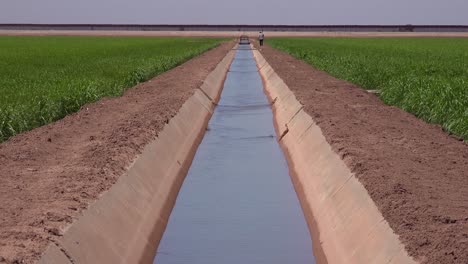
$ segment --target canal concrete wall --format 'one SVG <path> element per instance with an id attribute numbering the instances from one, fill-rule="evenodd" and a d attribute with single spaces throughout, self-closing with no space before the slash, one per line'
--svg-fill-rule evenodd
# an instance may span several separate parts
<path id="1" fill-rule="evenodd" d="M 293 180 L 309 225 L 315 245 L 321 245 L 320 249 L 326 262 L 330 264 L 341 263 L 393 263 L 397 264 L 408 263 L 416 263 L 407 253 L 402 243 L 382 215 L 364 187 L 349 169 L 337 153 L 333 151 L 323 135 L 320 128 L 305 111 L 292 92 L 263 57 L 257 49 L 254 53 L 268 95 L 273 104 L 276 125 L 281 144 L 288 158 Z"/>
<path id="2" fill-rule="evenodd" d="M 129 168 L 126 174 L 119 178 L 118 182 L 95 203 L 90 206 L 79 219 L 64 232 L 63 236 L 51 243 L 39 262 L 43 264 L 88 263 L 152 263 L 159 242 L 165 229 L 169 216 L 181 185 L 192 160 L 198 145 L 203 137 L 208 122 L 221 92 L 226 75 L 234 56 L 234 51 L 230 51 L 225 57 L 209 75 L 203 84 L 184 104 L 176 116 L 172 118 L 155 140 L 146 146 L 142 153 Z"/>

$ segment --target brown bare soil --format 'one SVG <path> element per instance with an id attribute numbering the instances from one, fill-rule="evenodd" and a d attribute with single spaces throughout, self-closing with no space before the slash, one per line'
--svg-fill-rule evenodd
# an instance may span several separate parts
<path id="1" fill-rule="evenodd" d="M 321 128 L 327 140 L 355 174 L 367 190 L 392 228 L 404 244 L 410 255 L 422 263 L 431 264 L 468 263 L 468 144 L 448 135 L 438 126 L 429 124 L 398 108 L 385 105 L 375 94 L 371 94 L 351 83 L 337 79 L 321 71 L 282 52 L 266 46 L 261 51 L 265 58 L 294 93 L 305 109 L 314 119 Z"/>
<path id="2" fill-rule="evenodd" d="M 0 263 L 34 263 L 41 255 L 48 243 L 62 234 L 63 230 L 79 216 L 81 211 L 85 209 L 114 184 L 136 157 L 147 143 L 156 137 L 168 120 L 175 115 L 183 104 L 203 82 L 206 77 L 233 46 L 233 41 L 205 53 L 184 64 L 153 79 L 129 90 L 121 97 L 103 99 L 95 103 L 84 106 L 79 112 L 54 123 L 17 136 L 0 145 Z"/>
<path id="3" fill-rule="evenodd" d="M 247 35 L 254 38 L 258 37 L 258 32 L 223 31 L 133 31 L 79 30 L 0 30 L 0 35 L 21 36 L 135 36 L 162 37 L 166 36 L 171 37 L 238 37 L 241 35 Z M 468 37 L 468 32 L 289 32 L 268 31 L 264 32 L 267 37 L 358 37 L 356 38 L 363 37 Z"/>

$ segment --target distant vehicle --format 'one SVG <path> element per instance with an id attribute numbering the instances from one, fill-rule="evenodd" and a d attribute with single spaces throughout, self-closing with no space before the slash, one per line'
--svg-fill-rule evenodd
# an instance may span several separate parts
<path id="1" fill-rule="evenodd" d="M 246 35 L 241 35 L 239 39 L 239 44 L 243 45 L 247 45 L 250 44 L 250 41 L 248 36 Z"/>

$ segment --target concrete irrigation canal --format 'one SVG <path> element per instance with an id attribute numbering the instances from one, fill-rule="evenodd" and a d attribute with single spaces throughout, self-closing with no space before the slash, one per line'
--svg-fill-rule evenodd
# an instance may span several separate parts
<path id="1" fill-rule="evenodd" d="M 209 123 L 207 131 L 198 149 L 191 167 L 181 189 L 156 255 L 154 262 L 159 264 L 180 263 L 206 264 L 212 263 L 314 263 L 310 234 L 289 174 L 286 160 L 276 139 L 271 106 L 263 90 L 263 86 L 254 57 L 249 45 L 240 45 L 226 78 L 220 101 Z"/>
<path id="2" fill-rule="evenodd" d="M 160 264 L 183 263 L 330 263 L 367 263 L 412 264 L 417 262 L 412 259 L 366 190 L 327 141 L 320 128 L 306 111 L 294 94 L 260 53 L 249 45 L 237 45 L 235 49 L 228 48 L 219 56 L 214 70 L 210 68 L 202 84 L 193 90 L 173 117 L 167 121 L 156 137 L 145 144 L 142 151 L 125 170 L 124 174 L 55 239 L 48 244 L 38 263 L 42 264 L 69 263 L 155 263 Z"/>

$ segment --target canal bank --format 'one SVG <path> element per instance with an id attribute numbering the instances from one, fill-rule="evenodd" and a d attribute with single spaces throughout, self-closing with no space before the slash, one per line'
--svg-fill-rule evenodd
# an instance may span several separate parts
<path id="1" fill-rule="evenodd" d="M 332 147 L 323 134 L 321 128 L 309 114 L 304 110 L 304 106 L 258 50 L 254 50 L 254 55 L 268 96 L 273 105 L 275 126 L 280 137 L 280 143 L 288 160 L 294 185 L 305 213 L 315 248 L 314 249 L 318 263 L 353 263 L 357 264 L 366 263 L 392 263 L 399 264 L 406 263 L 411 264 L 419 262 L 408 255 L 404 245 L 400 240 L 381 213 L 367 191 L 362 184 L 350 170 L 343 158 Z M 317 89 L 317 87 L 311 86 L 307 89 Z"/>
<path id="2" fill-rule="evenodd" d="M 75 153 L 87 156 L 98 153 L 92 159 L 103 164 L 111 159 L 122 171 L 117 180 L 108 190 L 103 190 L 95 200 L 71 219 L 73 222 L 57 229 L 45 229 L 52 235 L 44 247 L 35 253 L 41 264 L 88 263 L 151 263 L 155 255 L 155 251 L 164 231 L 176 198 L 196 150 L 204 135 L 208 122 L 211 117 L 230 65 L 234 56 L 234 43 L 230 42 L 206 53 L 130 91 L 121 97 L 100 101 L 74 115 L 56 123 L 52 142 L 44 141 L 48 144 L 60 144 L 60 136 L 66 141 L 76 140 L 76 137 L 85 137 L 87 143 L 91 134 L 100 145 L 90 152 L 88 147 Z M 116 157 L 116 152 L 105 151 L 116 144 L 125 146 L 119 154 L 129 155 L 129 147 L 139 147 L 138 155 L 130 156 L 128 162 Z M 106 174 L 95 175 L 86 170 L 86 178 L 89 184 L 98 184 L 102 189 Z M 157 131 L 156 135 L 142 140 L 141 127 Z M 71 166 L 58 170 L 60 180 L 75 168 Z M 66 129 L 74 129 L 75 135 L 63 135 L 64 122 L 68 120 Z M 77 179 L 68 176 L 67 181 L 73 185 Z M 91 190 L 87 184 L 85 195 L 88 196 Z M 112 120 L 105 126 L 99 121 Z M 51 165 L 44 161 L 44 168 L 48 169 Z M 63 202 L 60 197 L 54 196 L 58 202 Z M 82 127 L 89 129 L 91 125 L 91 131 L 83 131 Z M 108 136 L 112 142 L 102 140 Z M 27 259 L 26 263 L 37 263 Z M 168 106 L 174 111 L 166 111 Z M 42 175 L 40 171 L 31 173 Z M 54 189 L 45 189 L 50 193 Z M 0 258 L 5 256 L 3 250 Z M 88 162 L 81 165 L 89 166 Z M 96 183 L 96 179 L 102 180 Z"/>

